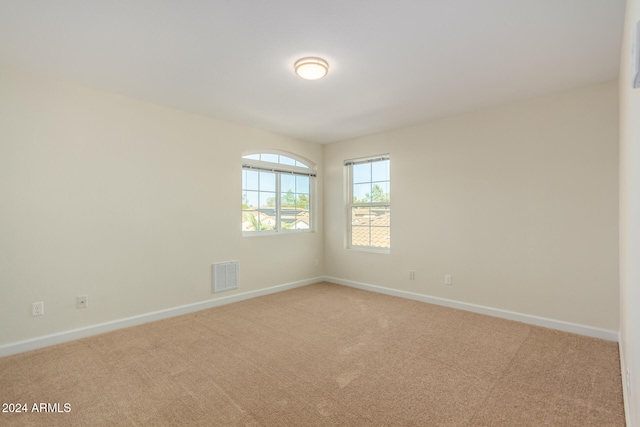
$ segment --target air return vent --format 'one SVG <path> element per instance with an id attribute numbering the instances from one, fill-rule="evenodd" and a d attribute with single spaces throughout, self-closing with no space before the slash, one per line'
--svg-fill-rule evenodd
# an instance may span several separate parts
<path id="1" fill-rule="evenodd" d="M 238 288 L 239 266 L 239 262 L 236 261 L 220 263 L 213 264 L 213 280 L 214 284 L 213 289 L 213 293 Z"/>

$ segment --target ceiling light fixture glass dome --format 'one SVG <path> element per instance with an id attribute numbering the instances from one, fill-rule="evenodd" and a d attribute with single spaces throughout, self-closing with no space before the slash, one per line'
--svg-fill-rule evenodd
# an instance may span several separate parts
<path id="1" fill-rule="evenodd" d="M 297 75 L 304 79 L 311 80 L 316 80 L 324 77 L 328 72 L 328 63 L 324 60 L 320 58 L 314 57 L 306 57 L 296 61 L 294 68 Z"/>

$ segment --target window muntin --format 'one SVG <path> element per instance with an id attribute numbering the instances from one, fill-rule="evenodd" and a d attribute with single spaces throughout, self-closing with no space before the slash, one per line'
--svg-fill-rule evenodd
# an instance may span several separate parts
<path id="1" fill-rule="evenodd" d="M 267 234 L 285 231 L 302 231 L 312 229 L 312 188 L 315 175 L 310 165 L 292 157 L 275 153 L 257 153 L 243 156 L 242 195 L 242 230 L 246 235 L 261 234 Z"/>
<path id="2" fill-rule="evenodd" d="M 349 160 L 345 161 L 348 179 L 348 213 L 349 217 L 348 230 L 348 248 L 376 250 L 388 252 L 390 248 L 390 162 L 389 155 L 380 155 L 372 157 Z"/>

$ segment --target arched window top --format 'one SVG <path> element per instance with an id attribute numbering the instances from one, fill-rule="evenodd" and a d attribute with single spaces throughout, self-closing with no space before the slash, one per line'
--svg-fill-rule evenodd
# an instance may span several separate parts
<path id="1" fill-rule="evenodd" d="M 314 177 L 316 176 L 314 164 L 308 160 L 304 160 L 297 156 L 288 153 L 272 152 L 260 152 L 242 155 L 243 169 L 251 169 L 276 172 L 296 174 Z"/>
<path id="2" fill-rule="evenodd" d="M 302 168 L 311 169 L 311 166 L 305 162 L 290 155 L 286 155 L 278 153 L 268 152 L 260 152 L 262 153 L 248 154 L 243 156 L 243 159 L 255 160 L 265 162 L 283 165 L 300 167 Z"/>

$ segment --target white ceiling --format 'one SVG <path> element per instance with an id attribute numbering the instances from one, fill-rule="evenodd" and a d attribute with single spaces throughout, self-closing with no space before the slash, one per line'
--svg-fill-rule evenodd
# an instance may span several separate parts
<path id="1" fill-rule="evenodd" d="M 413 124 L 448 115 L 617 78 L 625 0 L 319 0 L 176 0 L 0 0 L 0 65 L 43 74 L 140 99 L 321 143 L 332 142 Z M 320 56 L 330 63 L 329 75 L 320 81 L 304 81 L 293 73 L 293 62 L 304 56 Z"/>

